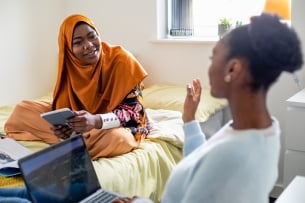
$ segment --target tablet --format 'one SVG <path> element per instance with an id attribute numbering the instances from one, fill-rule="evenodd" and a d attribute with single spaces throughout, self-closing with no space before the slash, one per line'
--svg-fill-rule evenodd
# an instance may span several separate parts
<path id="1" fill-rule="evenodd" d="M 47 112 L 40 114 L 42 118 L 43 118 L 49 122 L 51 124 L 55 126 L 56 125 L 60 125 L 65 126 L 67 125 L 66 122 L 67 119 L 74 117 L 74 113 L 68 108 L 61 108 L 63 109 L 58 109 L 53 111 Z"/>

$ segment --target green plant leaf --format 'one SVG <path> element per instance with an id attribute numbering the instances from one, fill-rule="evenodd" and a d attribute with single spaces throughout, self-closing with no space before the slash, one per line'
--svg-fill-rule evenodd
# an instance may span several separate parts
<path id="1" fill-rule="evenodd" d="M 231 20 L 227 18 L 224 17 L 224 18 L 219 19 L 219 24 L 226 25 L 232 25 Z"/>

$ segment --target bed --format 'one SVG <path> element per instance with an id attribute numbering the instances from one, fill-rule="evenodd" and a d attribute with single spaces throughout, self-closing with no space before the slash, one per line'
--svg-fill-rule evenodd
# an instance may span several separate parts
<path id="1" fill-rule="evenodd" d="M 155 202 L 159 202 L 166 181 L 172 169 L 182 159 L 182 148 L 184 140 L 181 116 L 185 94 L 185 86 L 170 84 L 155 84 L 144 89 L 143 94 L 147 113 L 152 123 L 153 129 L 147 139 L 141 143 L 140 148 L 133 151 L 127 154 L 111 158 L 101 158 L 93 162 L 99 181 L 103 187 L 128 196 L 137 195 L 150 198 Z M 203 90 L 203 96 L 196 115 L 196 119 L 200 121 L 201 127 L 208 137 L 212 135 L 217 130 L 229 119 L 229 112 L 227 108 L 227 101 L 213 98 L 209 93 L 207 88 Z M 24 184 L 21 176 L 15 176 L 13 177 L 0 177 L 0 187 L 13 187 L 20 186 Z M 6 106 L 0 106 L 0 132 L 4 132 L 3 126 L 15 105 L 8 105 Z M 37 151 L 49 146 L 47 144 L 39 142 L 27 141 L 18 141 L 23 145 L 34 151 Z M 45 96 L 38 99 L 40 100 L 51 101 L 51 93 Z"/>

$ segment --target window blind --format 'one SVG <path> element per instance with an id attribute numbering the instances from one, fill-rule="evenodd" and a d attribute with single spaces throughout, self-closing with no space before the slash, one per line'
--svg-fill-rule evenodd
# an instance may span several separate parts
<path id="1" fill-rule="evenodd" d="M 194 31 L 193 24 L 193 0 L 171 0 L 171 21 L 170 36 L 192 36 Z"/>

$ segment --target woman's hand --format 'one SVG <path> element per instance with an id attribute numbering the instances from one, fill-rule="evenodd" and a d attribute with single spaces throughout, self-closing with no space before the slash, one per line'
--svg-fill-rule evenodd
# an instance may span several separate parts
<path id="1" fill-rule="evenodd" d="M 80 110 L 82 111 L 75 111 L 74 113 L 74 117 L 68 120 L 67 122 L 68 126 L 72 128 L 74 131 L 79 132 L 85 132 L 89 131 L 94 128 L 100 129 L 102 126 L 102 122 L 100 117 L 98 114 L 94 115 L 84 110 Z"/>
<path id="2" fill-rule="evenodd" d="M 116 198 L 116 199 L 111 202 L 113 203 L 131 203 L 135 200 L 139 198 L 138 196 L 135 196 L 131 197 L 122 197 Z"/>
<path id="3" fill-rule="evenodd" d="M 182 116 L 182 119 L 184 123 L 194 120 L 195 120 L 195 115 L 198 105 L 200 101 L 201 93 L 202 90 L 200 81 L 199 79 L 195 79 L 191 82 L 193 83 L 192 85 L 190 84 L 187 85 L 187 93 L 184 104 L 184 108 Z"/>
<path id="4" fill-rule="evenodd" d="M 53 130 L 54 134 L 61 139 L 65 139 L 69 138 L 72 134 L 74 130 L 70 127 L 66 125 L 62 126 L 63 125 L 55 125 L 57 126 L 53 126 L 52 125 L 51 130 Z"/>

